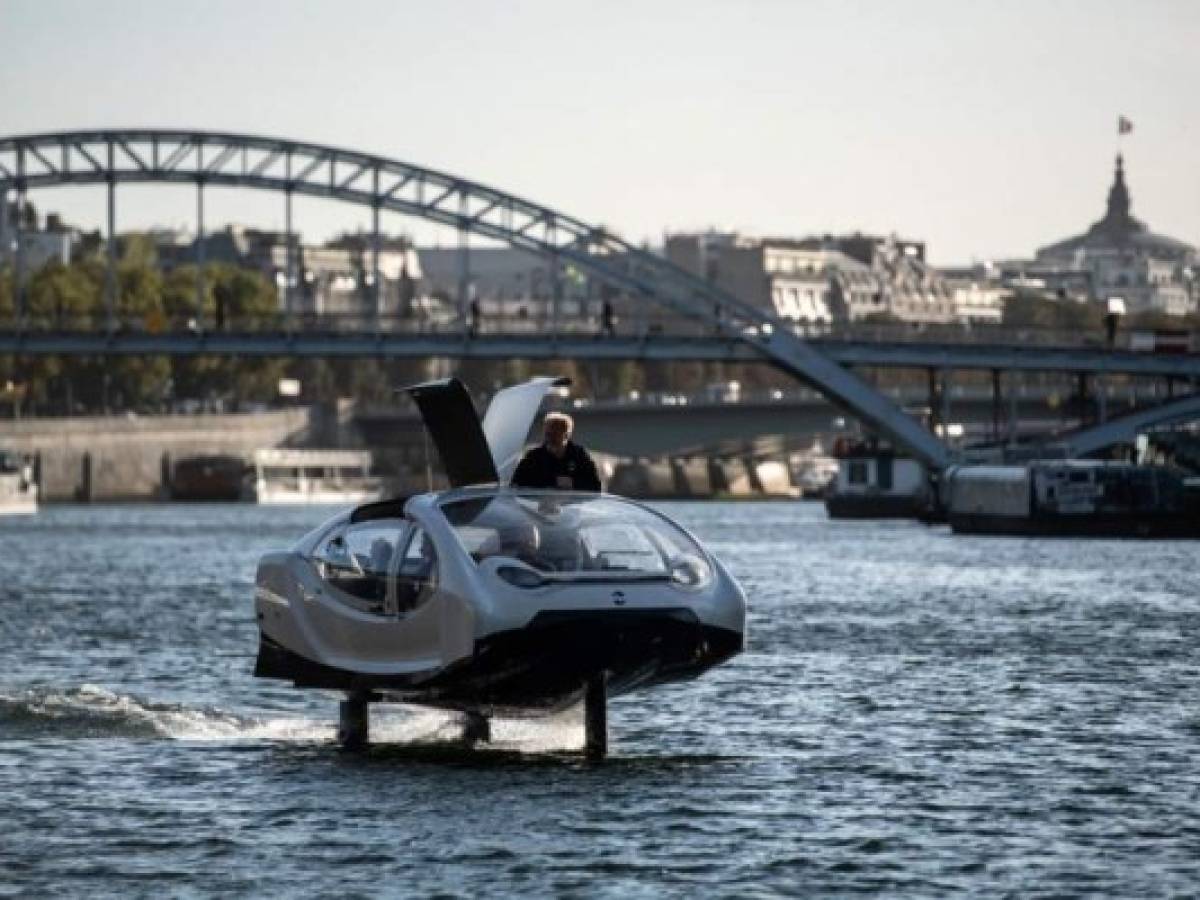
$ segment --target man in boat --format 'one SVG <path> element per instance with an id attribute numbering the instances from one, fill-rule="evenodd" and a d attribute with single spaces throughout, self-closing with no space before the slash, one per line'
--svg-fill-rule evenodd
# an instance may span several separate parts
<path id="1" fill-rule="evenodd" d="M 543 443 L 527 451 L 517 467 L 512 478 L 512 486 L 520 487 L 600 492 L 602 488 L 596 465 L 586 449 L 571 440 L 574 424 L 571 416 L 552 411 L 545 416 L 543 424 Z"/>

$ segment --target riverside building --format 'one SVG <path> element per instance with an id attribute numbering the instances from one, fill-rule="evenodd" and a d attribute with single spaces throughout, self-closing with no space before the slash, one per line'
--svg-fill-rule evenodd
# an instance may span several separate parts
<path id="1" fill-rule="evenodd" d="M 497 317 L 514 322 L 526 320 L 532 323 L 557 317 L 568 321 L 599 316 L 603 298 L 597 285 L 569 263 L 555 264 L 539 255 L 511 247 L 473 245 L 468 247 L 416 247 L 423 278 L 421 283 L 424 293 L 456 306 L 463 305 L 465 315 L 472 305 L 485 318 Z"/>
<path id="2" fill-rule="evenodd" d="M 873 317 L 915 324 L 955 322 L 960 318 L 953 286 L 925 261 L 925 245 L 919 241 L 859 234 L 803 238 L 754 238 L 728 233 L 708 232 L 667 236 L 664 249 L 668 259 L 750 303 L 801 324 L 817 325 L 868 320 Z"/>
<path id="3" fill-rule="evenodd" d="M 0 201 L 0 265 L 15 263 L 17 256 L 17 241 L 19 237 L 21 243 L 25 278 L 50 263 L 66 264 L 70 262 L 72 246 L 76 238 L 76 234 L 64 227 L 56 215 L 46 216 L 45 227 L 40 227 L 37 222 L 26 222 L 26 227 L 18 229 L 18 209 L 16 203 L 7 203 Z"/>
<path id="4" fill-rule="evenodd" d="M 225 263 L 258 271 L 276 285 L 282 310 L 286 300 L 293 314 L 359 317 L 375 314 L 374 263 L 369 235 L 347 235 L 324 246 L 304 245 L 293 235 L 290 292 L 288 282 L 288 247 L 286 234 L 231 225 L 203 237 L 205 261 Z M 422 301 L 417 295 L 421 276 L 420 259 L 404 239 L 384 238 L 380 246 L 378 314 L 385 317 L 411 316 Z M 154 234 L 159 259 L 165 269 L 195 263 L 197 256 L 196 240 L 186 240 L 176 233 L 159 231 Z"/>

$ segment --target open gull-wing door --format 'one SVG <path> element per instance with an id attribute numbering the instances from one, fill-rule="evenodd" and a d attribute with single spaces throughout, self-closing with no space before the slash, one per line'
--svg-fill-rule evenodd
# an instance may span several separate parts
<path id="1" fill-rule="evenodd" d="M 498 479 L 495 464 L 473 403 L 464 385 L 455 377 L 403 388 L 416 403 L 426 428 L 436 447 L 451 486 L 456 487 L 477 484 L 496 483 Z"/>
<path id="2" fill-rule="evenodd" d="M 540 376 L 527 382 L 504 389 L 495 394 L 487 410 L 482 427 L 490 449 L 499 481 L 506 483 L 510 480 L 520 460 L 527 436 L 545 396 L 554 387 L 570 385 L 570 379 L 564 377 Z"/>
<path id="3" fill-rule="evenodd" d="M 482 424 L 465 386 L 456 378 L 428 382 L 403 389 L 413 398 L 439 454 L 451 486 L 456 487 L 478 484 L 505 483 L 510 479 L 520 458 L 529 431 L 545 396 L 553 387 L 568 384 L 570 379 L 545 376 L 500 391 L 493 397 Z"/>

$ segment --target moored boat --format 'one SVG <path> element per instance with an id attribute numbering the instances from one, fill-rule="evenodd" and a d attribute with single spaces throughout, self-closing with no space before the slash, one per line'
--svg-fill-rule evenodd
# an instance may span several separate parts
<path id="1" fill-rule="evenodd" d="M 171 468 L 169 489 L 171 500 L 194 501 L 236 501 L 245 499 L 245 484 L 247 465 L 241 457 L 228 455 L 204 455 L 178 459 Z"/>
<path id="2" fill-rule="evenodd" d="M 1200 492 L 1178 473 L 1165 467 L 1093 460 L 1043 460 L 1022 465 L 957 467 L 944 474 L 948 522 L 955 533 L 1015 535 L 1190 538 L 1200 538 Z"/>
<path id="3" fill-rule="evenodd" d="M 917 518 L 929 504 L 929 482 L 926 470 L 919 461 L 896 453 L 891 447 L 874 442 L 850 442 L 840 439 L 835 445 L 833 454 L 837 461 L 837 475 L 830 483 L 825 499 L 826 511 L 830 518 Z"/>
<path id="4" fill-rule="evenodd" d="M 0 515 L 28 515 L 36 512 L 38 505 L 38 489 L 35 477 L 33 461 L 12 451 L 0 450 Z"/>
<path id="5" fill-rule="evenodd" d="M 254 464 L 253 497 L 260 504 L 351 504 L 378 500 L 382 495 L 381 480 L 371 474 L 372 454 L 368 451 L 268 448 L 256 451 Z"/>

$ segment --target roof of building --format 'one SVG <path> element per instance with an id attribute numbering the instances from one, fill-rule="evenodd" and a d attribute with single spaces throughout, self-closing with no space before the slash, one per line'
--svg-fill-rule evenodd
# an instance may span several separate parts
<path id="1" fill-rule="evenodd" d="M 1041 248 L 1037 252 L 1037 258 L 1068 257 L 1082 251 L 1132 250 L 1155 256 L 1174 258 L 1184 257 L 1196 253 L 1195 248 L 1182 241 L 1151 232 L 1144 223 L 1132 216 L 1130 195 L 1125 182 L 1122 157 L 1118 154 L 1113 184 L 1109 191 L 1105 216 L 1090 227 L 1087 232 Z"/>

